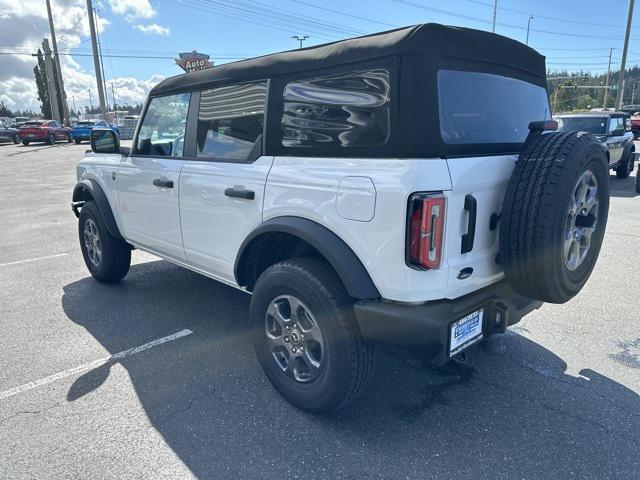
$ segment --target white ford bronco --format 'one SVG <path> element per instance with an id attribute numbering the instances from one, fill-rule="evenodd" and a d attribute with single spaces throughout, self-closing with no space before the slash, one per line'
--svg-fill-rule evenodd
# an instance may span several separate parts
<path id="1" fill-rule="evenodd" d="M 309 412 L 337 410 L 358 396 L 372 376 L 375 344 L 386 343 L 408 348 L 437 365 L 466 356 L 467 347 L 502 331 L 545 302 L 564 303 L 579 292 L 595 267 L 606 225 L 609 201 L 608 168 L 604 149 L 591 133 L 555 132 L 547 94 L 544 57 L 522 44 L 494 33 L 428 24 L 237 62 L 165 79 L 150 92 L 130 149 L 121 147 L 116 132 L 93 128 L 92 149 L 78 165 L 72 207 L 79 219 L 79 241 L 88 270 L 100 282 L 118 282 L 129 271 L 131 250 L 137 248 L 252 294 L 249 317 L 256 354 L 268 378 L 287 400 Z"/>

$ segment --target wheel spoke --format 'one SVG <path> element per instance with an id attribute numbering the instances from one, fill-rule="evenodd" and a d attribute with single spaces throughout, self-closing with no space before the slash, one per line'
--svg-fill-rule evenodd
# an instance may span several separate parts
<path id="1" fill-rule="evenodd" d="M 272 317 L 278 324 L 283 330 L 286 325 L 290 320 L 284 317 L 278 305 L 273 302 L 269 307 L 267 311 L 267 315 Z"/>

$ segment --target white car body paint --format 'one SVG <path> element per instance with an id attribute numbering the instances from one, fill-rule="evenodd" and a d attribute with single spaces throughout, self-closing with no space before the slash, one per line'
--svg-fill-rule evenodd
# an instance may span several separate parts
<path id="1" fill-rule="evenodd" d="M 502 269 L 495 261 L 498 250 L 498 230 L 489 230 L 489 220 L 492 213 L 500 214 L 505 189 L 517 158 L 513 155 L 444 159 L 402 159 L 262 157 L 254 162 L 207 162 L 88 154 L 78 167 L 78 179 L 93 178 L 104 188 L 123 237 L 135 246 L 230 285 L 236 286 L 233 268 L 243 240 L 264 221 L 283 216 L 295 216 L 318 222 L 346 242 L 363 264 L 384 299 L 401 302 L 422 302 L 445 298 L 454 299 L 503 279 Z M 443 192 L 447 199 L 445 234 L 442 267 L 437 270 L 422 271 L 411 268 L 405 263 L 408 198 L 415 192 Z M 472 253 L 460 254 L 461 236 L 467 232 L 468 214 L 463 208 L 466 194 L 474 195 L 478 204 L 475 241 Z M 229 186 L 255 191 L 254 201 L 227 197 L 224 192 Z M 158 188 L 151 183 L 156 176 L 174 180 L 174 189 Z M 473 275 L 463 280 L 457 278 L 459 271 L 467 267 L 473 268 Z M 117 182 L 112 179 L 113 169 L 117 169 Z"/>

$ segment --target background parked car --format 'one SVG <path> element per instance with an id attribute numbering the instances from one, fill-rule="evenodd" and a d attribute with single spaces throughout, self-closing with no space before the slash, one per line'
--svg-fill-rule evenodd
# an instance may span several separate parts
<path id="1" fill-rule="evenodd" d="M 4 127 L 0 126 L 0 142 L 12 141 L 16 144 L 20 142 L 20 137 L 17 129 L 8 127 Z"/>
<path id="2" fill-rule="evenodd" d="M 626 112 L 612 112 L 608 112 L 569 114 L 554 116 L 558 123 L 558 131 L 578 131 L 591 133 L 595 135 L 605 149 L 610 169 L 615 170 L 618 179 L 626 179 L 634 169 L 635 153 L 634 137 L 630 130 L 632 128 L 629 116 Z"/>
<path id="3" fill-rule="evenodd" d="M 32 121 L 24 123 L 19 129 L 19 134 L 23 145 L 29 145 L 30 142 L 45 142 L 52 145 L 59 140 L 66 140 L 71 143 L 71 129 L 63 126 L 58 122 L 54 120 L 40 120 L 38 121 Z"/>
<path id="4" fill-rule="evenodd" d="M 76 144 L 80 144 L 82 140 L 90 141 L 91 130 L 95 127 L 105 128 L 110 129 L 115 132 L 119 134 L 119 130 L 117 126 L 109 124 L 109 123 L 103 120 L 82 120 L 77 122 L 73 129 L 71 131 L 71 138 Z"/>

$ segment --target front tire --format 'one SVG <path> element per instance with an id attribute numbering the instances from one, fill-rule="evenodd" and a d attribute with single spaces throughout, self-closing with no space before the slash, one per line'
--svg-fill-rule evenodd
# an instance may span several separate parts
<path id="1" fill-rule="evenodd" d="M 290 402 L 302 410 L 317 413 L 336 411 L 357 398 L 363 391 L 373 375 L 374 359 L 373 347 L 362 339 L 353 310 L 353 303 L 335 272 L 322 260 L 310 258 L 298 258 L 279 263 L 266 270 L 258 279 L 252 297 L 250 314 L 254 347 L 259 361 L 266 375 L 277 390 Z"/>
<path id="2" fill-rule="evenodd" d="M 84 261 L 92 276 L 97 280 L 104 283 L 112 283 L 121 280 L 129 270 L 131 258 L 131 249 L 125 242 L 111 235 L 107 228 L 100 212 L 94 203 L 89 201 L 82 207 L 79 219 L 79 238 Z"/>

